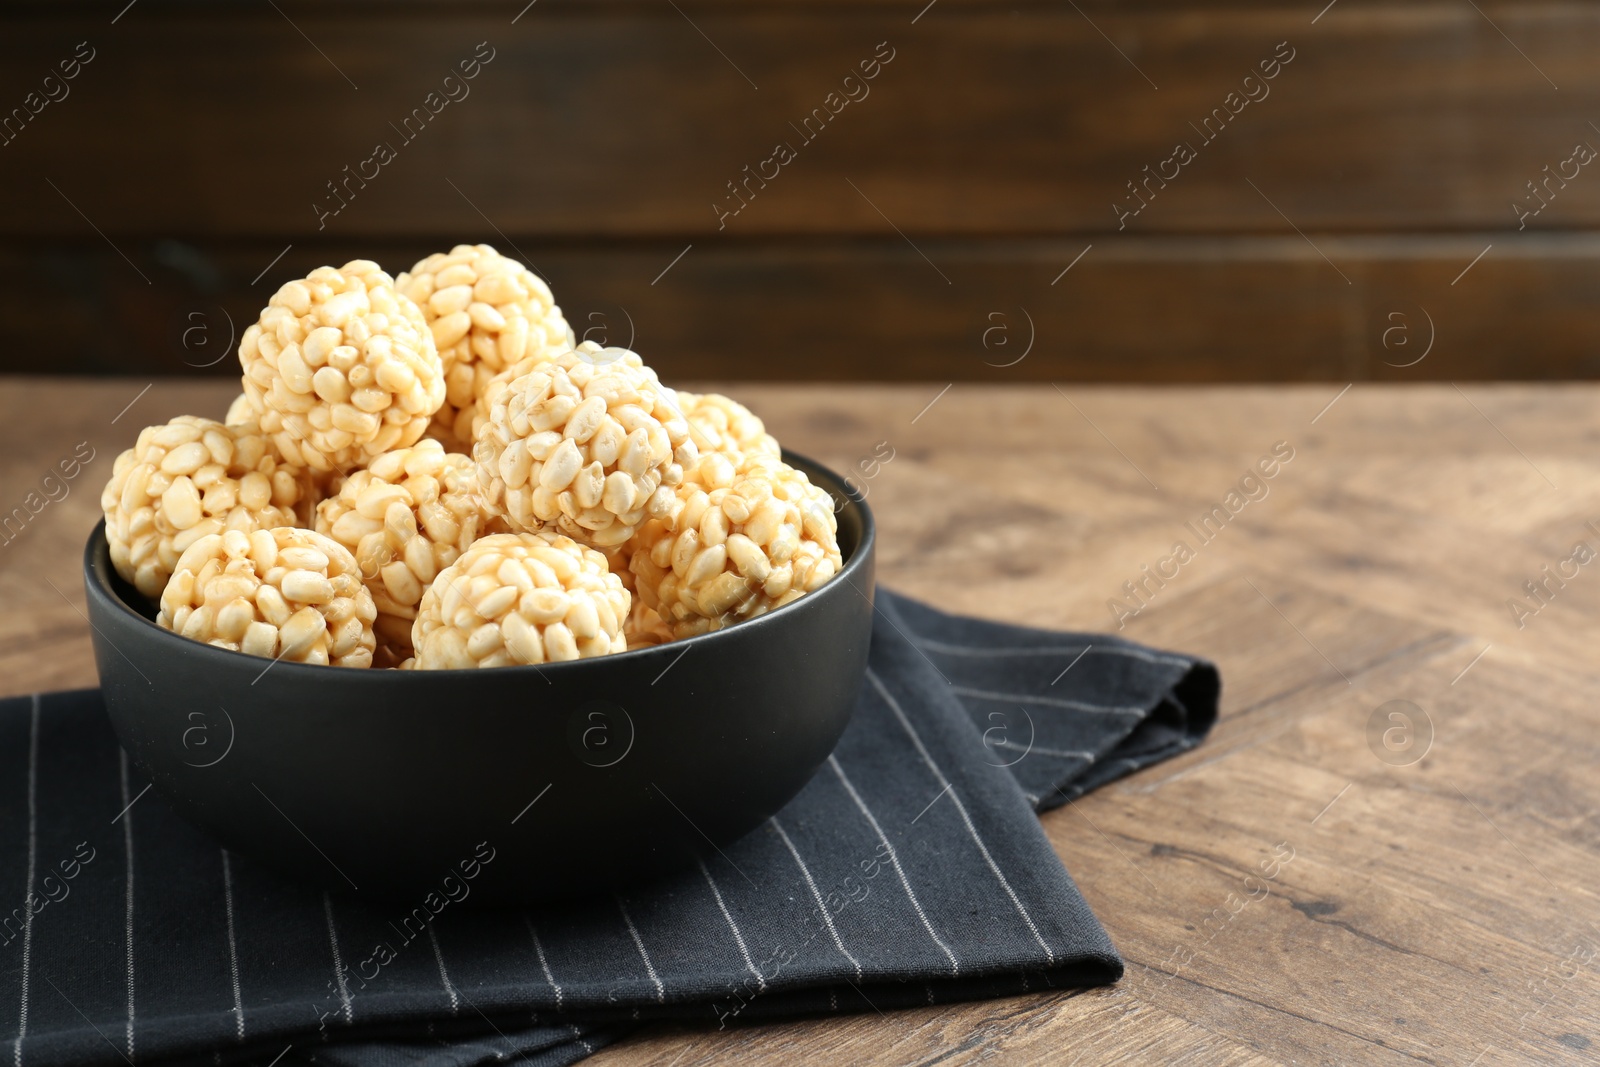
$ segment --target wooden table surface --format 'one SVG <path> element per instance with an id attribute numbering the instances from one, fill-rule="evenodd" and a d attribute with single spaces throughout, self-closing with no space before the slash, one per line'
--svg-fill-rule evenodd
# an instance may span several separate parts
<path id="1" fill-rule="evenodd" d="M 800 1062 L 927 1063 L 1439 1064 L 1584 1063 L 1600 1059 L 1600 858 L 1600 713 L 1595 702 L 1600 615 L 1600 483 L 1600 386 L 1134 389 L 943 386 L 732 387 L 787 444 L 841 469 L 894 450 L 865 486 L 880 523 L 880 580 L 949 609 L 1041 626 L 1107 630 L 1118 623 L 1109 605 L 1147 566 L 1173 574 L 1121 631 L 1128 638 L 1214 658 L 1225 677 L 1222 717 L 1207 744 L 1043 818 L 1054 846 L 1130 966 L 1116 987 L 866 1016 L 733 1029 L 658 1028 L 594 1057 L 604 1067 Z M 0 388 L 0 510 L 14 507 L 84 441 L 96 453 L 63 500 L 48 503 L 0 553 L 0 695 L 95 684 L 77 560 L 115 456 L 144 425 L 186 412 L 221 417 L 232 391 L 200 382 L 8 380 Z M 1294 453 L 1272 478 L 1227 496 L 1277 443 Z M 1287 856 L 1264 898 L 1243 883 L 1280 845 Z M 1244 503 L 1208 543 L 1194 534 L 1202 514 Z M 1411 741 L 1386 707 L 1395 699 L 1413 703 Z"/>

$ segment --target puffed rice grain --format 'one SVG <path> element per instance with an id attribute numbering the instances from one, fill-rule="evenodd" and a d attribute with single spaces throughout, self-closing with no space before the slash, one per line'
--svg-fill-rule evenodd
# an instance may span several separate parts
<path id="1" fill-rule="evenodd" d="M 500 534 L 481 538 L 436 577 L 421 600 L 413 630 L 416 669 L 449 669 L 534 664 L 600 656 L 627 649 L 622 629 L 631 609 L 631 598 L 618 577 L 608 571 L 603 555 L 553 531 L 534 533 Z"/>
<path id="2" fill-rule="evenodd" d="M 623 633 L 628 650 L 653 647 L 670 642 L 675 639 L 672 633 L 655 610 L 645 605 L 642 600 L 636 597 L 631 611 L 623 626 Z"/>
<path id="3" fill-rule="evenodd" d="M 450 252 L 431 255 L 397 278 L 395 287 L 419 306 L 430 328 L 443 364 L 446 383 L 446 402 L 435 414 L 428 435 L 443 442 L 450 451 L 470 451 L 478 399 L 496 374 L 529 357 L 538 359 L 574 348 L 573 334 L 545 282 L 519 262 L 501 255 L 490 245 L 456 245 Z"/>
<path id="4" fill-rule="evenodd" d="M 231 529 L 247 534 L 259 529 L 302 525 L 310 510 L 296 511 L 307 504 L 313 489 L 306 474 L 284 464 L 272 441 L 252 424 L 232 426 L 193 416 L 180 416 L 165 424 L 142 430 L 134 447 L 119 455 L 101 497 L 111 561 L 119 575 L 152 601 L 160 596 L 183 553 L 199 539 Z"/>
<path id="5" fill-rule="evenodd" d="M 637 596 L 658 614 L 675 638 L 713 631 L 784 605 L 828 581 L 842 565 L 832 499 L 801 472 L 766 454 L 747 454 L 736 464 L 720 451 L 703 456 L 676 489 L 670 513 L 644 522 L 634 540 L 631 562 Z"/>
<path id="6" fill-rule="evenodd" d="M 699 394 L 674 389 L 678 409 L 689 423 L 692 436 L 700 452 L 722 451 L 726 454 L 760 453 L 781 459 L 781 448 L 777 440 L 765 430 L 762 420 L 742 404 L 723 395 L 714 393 Z"/>
<path id="7" fill-rule="evenodd" d="M 231 427 L 256 424 L 259 418 L 251 404 L 247 394 L 241 393 L 230 405 L 223 420 L 224 424 Z"/>
<path id="8" fill-rule="evenodd" d="M 634 352 L 604 349 L 587 342 L 575 349 L 538 363 L 515 378 L 494 380 L 487 395 L 489 416 L 480 429 L 474 451 L 480 491 L 485 504 L 519 530 L 536 531 L 552 527 L 589 546 L 606 549 L 624 543 L 649 514 L 665 514 L 672 502 L 672 489 L 699 457 L 685 420 L 672 409 L 654 372 Z"/>
<path id="9" fill-rule="evenodd" d="M 191 639 L 247 654 L 295 662 L 350 667 L 371 667 L 375 645 L 373 629 L 376 608 L 357 571 L 355 559 L 342 545 L 312 530 L 282 527 L 247 532 L 234 529 L 200 538 L 186 547 L 162 593 L 158 624 Z"/>
<path id="10" fill-rule="evenodd" d="M 340 268 L 320 267 L 302 280 L 288 282 L 276 292 L 257 323 L 245 330 L 239 352 L 245 393 L 263 431 L 270 434 L 287 462 L 319 472 L 341 471 L 418 440 L 445 399 L 444 371 L 432 334 L 418 306 L 395 289 L 391 277 L 370 261 L 356 260 Z"/>
<path id="11" fill-rule="evenodd" d="M 374 627 L 381 646 L 393 652 L 398 662 L 411 654 L 411 628 L 424 592 L 439 573 L 449 566 L 483 533 L 506 532 L 503 522 L 488 516 L 477 499 L 475 474 L 470 457 L 447 452 L 437 441 L 424 440 L 413 446 L 384 453 L 345 480 L 337 493 L 317 506 L 315 528 L 351 551 L 379 613 Z"/>

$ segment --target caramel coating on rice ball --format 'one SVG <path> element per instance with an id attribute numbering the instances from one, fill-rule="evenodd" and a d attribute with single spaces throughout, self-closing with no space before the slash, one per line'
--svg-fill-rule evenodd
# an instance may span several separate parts
<path id="1" fill-rule="evenodd" d="M 678 408 L 690 425 L 691 435 L 701 453 L 720 451 L 732 456 L 750 453 L 769 455 L 774 458 L 781 458 L 781 448 L 777 439 L 767 432 L 761 419 L 746 407 L 733 399 L 717 393 L 697 394 L 675 389 L 674 393 Z"/>
<path id="2" fill-rule="evenodd" d="M 470 457 L 446 452 L 438 442 L 425 439 L 414 446 L 385 453 L 345 479 L 336 495 L 322 501 L 316 509 L 315 529 L 350 550 L 378 610 L 375 630 L 381 642 L 401 660 L 411 654 L 411 627 L 423 595 L 438 573 L 448 567 L 484 532 L 504 532 L 505 526 L 488 516 L 476 497 L 476 478 Z"/>
<path id="3" fill-rule="evenodd" d="M 743 457 L 737 465 L 719 451 L 705 455 L 676 490 L 673 513 L 646 521 L 636 536 L 630 566 L 636 578 L 636 594 L 659 615 L 674 637 L 681 638 L 718 629 L 785 604 L 827 582 L 842 565 L 832 498 L 803 473 L 772 457 L 756 454 Z"/>
<path id="4" fill-rule="evenodd" d="M 491 535 L 478 540 L 436 578 L 421 600 L 413 632 L 417 669 L 449 669 L 534 664 L 600 656 L 627 649 L 622 627 L 631 607 L 631 598 L 618 577 L 608 571 L 603 555 L 561 534 L 546 532 Z"/>
<path id="5" fill-rule="evenodd" d="M 633 351 L 605 350 L 588 343 L 542 362 L 516 378 L 493 383 L 488 394 L 489 416 L 480 429 L 474 451 L 481 495 L 486 505 L 519 530 L 536 531 L 552 527 L 589 546 L 607 548 L 623 543 L 649 514 L 663 514 L 671 507 L 672 489 L 699 457 L 685 420 L 672 409 L 653 371 Z"/>
<path id="6" fill-rule="evenodd" d="M 198 540 L 230 529 L 249 533 L 264 528 L 301 525 L 308 511 L 297 513 L 296 507 L 307 503 L 312 488 L 303 473 L 284 466 L 270 439 L 250 425 L 232 427 L 204 418 L 181 416 L 164 425 L 144 428 L 133 447 L 120 454 L 101 497 L 111 561 L 119 575 L 152 601 L 160 596 L 181 555 Z"/>
<path id="7" fill-rule="evenodd" d="M 618 576 L 631 595 L 634 591 L 634 577 L 630 569 L 631 558 L 634 547 L 634 542 L 631 538 L 621 544 L 598 549 L 606 559 L 609 570 Z"/>
<path id="8" fill-rule="evenodd" d="M 628 650 L 653 647 L 673 641 L 675 637 L 655 610 L 645 605 L 641 599 L 636 598 L 631 611 L 623 626 L 623 634 Z"/>
<path id="9" fill-rule="evenodd" d="M 518 261 L 502 256 L 490 245 L 456 245 L 450 252 L 431 255 L 397 278 L 396 289 L 418 305 L 431 330 L 445 372 L 446 403 L 435 413 L 431 433 L 453 451 L 470 451 L 477 401 L 496 374 L 528 357 L 541 358 L 574 348 L 573 334 L 547 284 Z"/>
<path id="10" fill-rule="evenodd" d="M 320 267 L 302 280 L 288 282 L 275 293 L 257 323 L 245 330 L 239 352 L 245 393 L 263 431 L 271 435 L 287 462 L 323 473 L 356 466 L 377 455 L 418 441 L 445 399 L 444 371 L 433 338 L 418 306 L 395 289 L 391 278 L 371 261 L 356 260 L 340 268 Z"/>
<path id="11" fill-rule="evenodd" d="M 362 584 L 353 556 L 339 544 L 313 530 L 282 527 L 248 534 L 235 530 L 200 538 L 184 552 L 162 595 L 158 624 L 191 639 L 256 656 L 334 666 L 367 667 L 372 664 L 375 642 L 372 625 L 377 613 L 371 595 Z"/>

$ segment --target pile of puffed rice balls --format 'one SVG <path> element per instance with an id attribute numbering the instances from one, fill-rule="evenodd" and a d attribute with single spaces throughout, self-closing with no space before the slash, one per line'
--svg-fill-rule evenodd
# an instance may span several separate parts
<path id="1" fill-rule="evenodd" d="M 101 499 L 112 563 L 122 578 L 159 607 L 158 624 L 193 640 L 257 656 L 324 665 L 428 670 L 537 664 L 607 655 L 713 631 L 784 605 L 825 583 L 841 567 L 833 498 L 782 460 L 779 445 L 753 413 L 728 397 L 673 391 L 633 351 L 577 343 L 545 281 L 487 245 L 463 246 L 424 259 L 396 280 L 368 260 L 321 268 L 280 288 L 240 342 L 243 391 L 221 422 L 189 415 L 141 431 L 135 446 L 119 456 Z"/>

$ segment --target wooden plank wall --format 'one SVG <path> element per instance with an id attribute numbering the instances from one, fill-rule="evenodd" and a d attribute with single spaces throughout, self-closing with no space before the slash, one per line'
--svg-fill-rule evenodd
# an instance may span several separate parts
<path id="1" fill-rule="evenodd" d="M 668 376 L 763 379 L 1312 380 L 1590 377 L 1600 371 L 1592 297 L 1600 280 L 1600 178 L 1576 146 L 1600 146 L 1600 4 L 1445 0 L 992 2 L 988 0 L 508 0 L 501 2 L 94 3 L 5 5 L 0 48 L 0 300 L 0 371 L 234 374 L 227 346 L 280 283 L 321 263 L 373 257 L 394 272 L 458 240 L 486 240 L 535 264 L 581 332 L 638 348 Z"/>

